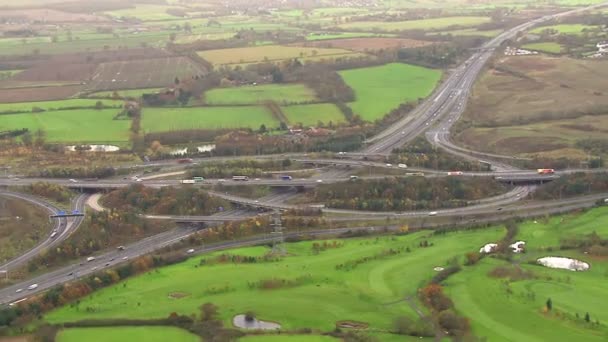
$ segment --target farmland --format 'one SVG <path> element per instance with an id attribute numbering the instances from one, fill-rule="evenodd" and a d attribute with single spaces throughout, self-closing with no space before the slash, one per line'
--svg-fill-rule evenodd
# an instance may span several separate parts
<path id="1" fill-rule="evenodd" d="M 376 38 L 351 38 L 324 40 L 319 40 L 304 43 L 303 46 L 307 47 L 328 48 L 336 48 L 362 52 L 369 50 L 389 49 L 396 48 L 414 48 L 428 45 L 432 43 L 430 42 L 411 39 L 393 38 L 387 38 L 380 37 Z"/>
<path id="2" fill-rule="evenodd" d="M 547 154 L 555 156 L 564 155 L 579 158 L 585 158 L 586 152 L 577 147 L 577 142 L 587 139 L 596 139 L 605 140 L 605 134 L 608 129 L 608 122 L 603 111 L 597 109 L 608 105 L 608 101 L 602 94 L 608 85 L 606 82 L 608 62 L 599 60 L 581 60 L 540 56 L 535 56 L 502 58 L 495 68 L 485 72 L 474 88 L 473 95 L 464 116 L 462 128 L 469 126 L 456 135 L 456 140 L 466 145 L 509 154 Z"/>
<path id="3" fill-rule="evenodd" d="M 436 30 L 445 29 L 451 27 L 473 27 L 490 21 L 490 18 L 486 17 L 468 16 L 463 16 L 459 17 L 448 17 L 428 19 L 404 21 L 398 22 L 389 22 L 357 21 L 337 26 L 347 30 L 368 30 L 391 31 L 420 30 Z"/>
<path id="4" fill-rule="evenodd" d="M 185 57 L 169 57 L 167 58 L 157 58 L 134 61 L 125 61 L 101 63 L 94 72 L 91 82 L 87 84 L 87 89 L 91 91 L 98 90 L 128 89 L 133 88 L 145 88 L 169 86 L 173 83 L 175 78 L 190 78 L 197 75 L 202 75 L 207 71 L 195 64 Z"/>
<path id="5" fill-rule="evenodd" d="M 563 49 L 561 45 L 557 43 L 551 42 L 543 42 L 539 43 L 534 43 L 526 44 L 522 45 L 522 48 L 530 50 L 548 53 L 553 54 L 559 54 L 561 53 Z"/>
<path id="6" fill-rule="evenodd" d="M 94 92 L 86 96 L 89 98 L 102 98 L 113 97 L 115 93 L 122 97 L 129 97 L 138 98 L 145 94 L 156 93 L 166 88 L 144 88 L 140 89 L 119 89 L 112 91 L 106 91 Z"/>
<path id="7" fill-rule="evenodd" d="M 582 35 L 585 30 L 601 29 L 597 26 L 588 25 L 580 24 L 562 24 L 560 25 L 544 26 L 536 28 L 529 32 L 538 34 L 542 33 L 546 30 L 556 31 L 557 33 L 564 34 Z"/>
<path id="8" fill-rule="evenodd" d="M 66 99 L 68 100 L 52 101 L 29 102 L 11 103 L 0 103 L 0 113 L 13 112 L 30 112 L 34 107 L 45 111 L 49 111 L 79 107 L 84 107 L 93 108 L 98 101 L 89 99 Z M 100 102 L 105 106 L 118 108 L 122 107 L 122 101 L 108 100 L 104 100 Z"/>
<path id="9" fill-rule="evenodd" d="M 0 121 L 0 131 L 27 128 L 31 131 L 43 130 L 46 134 L 46 140 L 50 142 L 55 142 L 74 143 L 78 142 L 125 143 L 128 139 L 130 120 L 113 120 L 119 110 L 115 109 L 105 109 L 101 110 L 89 109 L 77 110 L 62 110 L 39 113 L 13 114 L 2 115 Z"/>
<path id="10" fill-rule="evenodd" d="M 312 48 L 272 45 L 263 46 L 204 51 L 197 53 L 204 59 L 215 65 L 224 65 L 241 64 L 258 63 L 266 61 L 278 61 L 295 58 L 310 59 L 332 59 L 340 57 L 354 57 L 359 55 L 354 52 L 342 49 L 332 49 Z"/>
<path id="11" fill-rule="evenodd" d="M 431 93 L 441 76 L 441 71 L 411 65 L 394 63 L 382 66 L 341 71 L 340 74 L 348 85 L 355 90 L 356 101 L 350 104 L 352 111 L 366 121 L 374 121 L 381 118 L 403 103 L 414 101 L 427 96 Z"/>
<path id="12" fill-rule="evenodd" d="M 263 124 L 270 128 L 279 127 L 279 123 L 264 107 L 258 106 L 237 106 L 233 107 L 202 107 L 180 108 L 145 108 L 142 114 L 142 127 L 144 132 L 158 132 L 191 129 L 238 128 L 248 128 L 257 129 Z"/>
<path id="13" fill-rule="evenodd" d="M 266 101 L 274 101 L 281 104 L 308 102 L 317 100 L 313 90 L 302 84 L 266 84 L 268 85 L 245 86 L 226 88 L 218 88 L 207 91 L 204 95 L 205 102 L 208 104 L 257 104 Z"/>
<path id="14" fill-rule="evenodd" d="M 199 337 L 179 328 L 169 327 L 157 327 L 145 326 L 141 327 L 83 328 L 74 328 L 64 329 L 59 332 L 56 341 L 59 342 L 78 342 L 82 341 L 93 342 L 120 341 L 130 341 L 163 342 L 167 341 L 184 342 L 196 342 L 201 341 Z"/>
<path id="15" fill-rule="evenodd" d="M 445 236 L 429 237 L 427 233 L 419 233 L 403 236 L 342 240 L 343 246 L 328 249 L 318 254 L 312 254 L 312 242 L 287 244 L 288 256 L 279 261 L 249 264 L 215 263 L 197 267 L 202 257 L 211 260 L 212 256 L 199 257 L 128 280 L 126 285 L 121 284 L 101 290 L 94 295 L 83 299 L 77 307 L 64 307 L 50 313 L 45 318 L 52 323 L 94 318 L 146 318 L 165 317 L 172 311 L 188 314 L 198 312 L 198 307 L 205 302 L 211 302 L 218 306 L 221 319 L 230 327 L 232 316 L 252 309 L 260 319 L 278 322 L 286 329 L 306 327 L 333 331 L 336 321 L 349 319 L 368 323 L 370 328 L 387 329 L 396 315 L 404 315 L 416 319 L 416 314 L 406 303 L 388 306 L 383 304 L 414 294 L 421 283 L 433 276 L 433 267 L 444 265 L 450 257 L 460 255 L 504 234 L 501 228 L 491 228 L 483 231 L 451 233 Z M 259 289 L 248 285 L 277 277 L 290 280 L 303 279 L 296 286 L 273 289 Z M 396 255 L 388 255 L 362 264 L 349 270 L 336 270 L 336 265 L 379 254 L 392 248 L 403 252 Z M 235 255 L 261 256 L 268 251 L 268 247 L 248 247 L 229 251 Z M 186 293 L 186 298 L 172 299 L 170 293 Z M 213 289 L 227 287 L 231 290 L 212 295 Z M 432 247 L 418 247 L 423 240 L 433 243 Z M 84 311 L 88 306 L 95 309 Z M 409 247 L 411 253 L 404 250 Z"/>
<path id="16" fill-rule="evenodd" d="M 280 107 L 291 124 L 301 123 L 304 126 L 316 126 L 319 121 L 325 125 L 329 125 L 330 121 L 333 124 L 343 123 L 346 121 L 341 111 L 333 104 L 309 104 L 305 105 L 298 105 L 286 106 Z"/>

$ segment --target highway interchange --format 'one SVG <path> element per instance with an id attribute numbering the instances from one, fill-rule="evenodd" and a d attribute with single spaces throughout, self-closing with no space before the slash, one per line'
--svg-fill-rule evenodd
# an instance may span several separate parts
<path id="1" fill-rule="evenodd" d="M 605 3 L 585 8 L 539 18 L 518 26 L 503 33 L 485 44 L 464 63 L 454 70 L 438 89 L 412 113 L 369 140 L 366 148 L 356 153 L 345 153 L 338 159 L 309 159 L 305 156 L 295 155 L 289 157 L 302 163 L 327 165 L 331 167 L 342 165 L 353 167 L 396 168 L 391 165 L 364 160 L 366 156 L 389 155 L 393 149 L 403 145 L 422 133 L 433 144 L 459 157 L 477 161 L 481 159 L 491 163 L 495 172 L 463 172 L 461 176 L 488 176 L 527 181 L 539 179 L 539 175 L 529 170 L 520 170 L 507 163 L 515 158 L 472 151 L 455 145 L 449 141 L 449 130 L 463 112 L 473 83 L 489 58 L 503 42 L 514 37 L 518 33 L 550 19 L 606 5 Z M 517 216 L 522 217 L 561 212 L 592 206 L 606 194 L 535 203 L 516 204 L 533 190 L 534 186 L 518 186 L 508 193 L 474 203 L 464 208 L 409 212 L 366 212 L 323 208 L 324 213 L 330 215 L 329 220 L 341 221 L 386 218 L 422 218 L 430 216 L 449 217 L 479 217 L 475 222 L 489 222 Z M 24 282 L 0 289 L 0 304 L 8 304 L 57 285 L 115 265 L 178 242 L 194 232 L 191 228 L 177 228 L 139 241 L 128 246 L 123 250 L 110 250 L 98 255 L 90 262 L 82 261 L 51 271 Z M 247 182 L 227 180 L 207 180 L 199 185 L 263 185 L 275 187 L 315 186 L 321 183 L 342 182 L 350 180 L 347 172 L 341 171 L 330 177 L 325 174 L 309 179 L 280 180 L 274 179 L 253 179 Z M 58 244 L 76 230 L 82 221 L 81 216 L 72 219 L 58 218 L 54 227 L 58 234 L 53 238 L 49 237 L 40 243 L 35 248 L 0 266 L 0 270 L 11 269 L 21 266 L 44 249 Z M 25 185 L 40 181 L 47 181 L 78 189 L 113 189 L 131 185 L 135 181 L 127 179 L 88 181 L 56 179 L 14 179 L 0 179 L 0 187 Z M 296 208 L 285 203 L 286 198 L 250 199 L 215 191 L 209 191 L 213 195 L 247 207 L 275 210 Z M 235 210 L 207 217 L 153 217 L 149 218 L 215 223 L 245 218 L 252 215 L 248 210 Z M 262 236 L 239 241 L 224 242 L 199 248 L 195 253 L 268 242 L 274 237 Z M 0 191 L 1 196 L 17 197 L 43 207 L 52 214 L 56 214 L 59 209 L 35 197 L 7 191 Z M 375 230 L 375 226 L 305 232 L 311 235 L 335 234 L 349 230 Z M 179 185 L 179 181 L 148 179 L 140 182 L 148 186 L 158 187 Z M 445 172 L 420 169 L 408 169 L 403 173 L 422 172 L 429 177 L 447 176 Z M 71 207 L 83 213 L 87 195 L 78 195 Z M 557 172 L 557 176 L 569 173 L 589 170 L 566 170 Z M 23 290 L 32 284 L 39 285 L 33 291 Z M 160 166 L 175 165 L 174 162 L 156 163 Z M 255 156 L 260 159 L 278 158 L 275 156 Z M 221 157 L 208 160 L 229 160 L 235 158 Z M 361 177 L 362 178 L 383 178 L 387 176 Z"/>

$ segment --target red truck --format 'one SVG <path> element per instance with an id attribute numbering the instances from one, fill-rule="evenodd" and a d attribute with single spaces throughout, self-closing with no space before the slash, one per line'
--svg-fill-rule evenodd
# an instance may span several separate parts
<path id="1" fill-rule="evenodd" d="M 550 174 L 554 174 L 555 170 L 553 169 L 537 169 L 538 174 L 543 175 Z"/>

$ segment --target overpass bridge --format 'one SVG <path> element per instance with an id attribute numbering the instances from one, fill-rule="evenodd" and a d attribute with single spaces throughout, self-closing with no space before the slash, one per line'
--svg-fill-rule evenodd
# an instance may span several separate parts
<path id="1" fill-rule="evenodd" d="M 506 176 L 500 176 L 494 177 L 495 180 L 503 183 L 507 183 L 513 185 L 536 184 L 541 184 L 541 185 L 546 183 L 560 178 L 560 175 L 508 175 Z"/>

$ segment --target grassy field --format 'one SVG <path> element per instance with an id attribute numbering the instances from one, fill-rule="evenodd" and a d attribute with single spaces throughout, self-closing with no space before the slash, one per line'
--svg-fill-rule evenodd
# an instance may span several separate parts
<path id="1" fill-rule="evenodd" d="M 207 91 L 204 95 L 205 102 L 209 104 L 257 104 L 268 100 L 276 102 L 280 104 L 287 104 L 313 101 L 318 100 L 314 91 L 303 84 L 266 84 L 264 85 L 235 87 L 229 88 L 218 88 Z"/>
<path id="2" fill-rule="evenodd" d="M 15 199 L 11 197 L 4 197 L 0 196 L 0 264 L 1 264 L 30 249 L 38 242 L 49 234 L 51 229 L 51 225 L 48 218 L 48 212 L 28 202 Z"/>
<path id="3" fill-rule="evenodd" d="M 461 16 L 459 17 L 448 17 L 428 19 L 403 21 L 397 22 L 385 22 L 363 21 L 356 21 L 349 23 L 339 25 L 340 28 L 350 30 L 366 30 L 377 29 L 383 31 L 390 31 L 413 30 L 417 29 L 424 30 L 437 30 L 452 27 L 473 27 L 490 21 L 490 17 L 470 16 Z"/>
<path id="4" fill-rule="evenodd" d="M 31 111 L 34 107 L 49 111 L 57 110 L 61 108 L 80 107 L 94 107 L 98 100 L 84 99 L 65 99 L 67 100 L 53 101 L 27 102 L 17 103 L 0 103 L 0 113 L 4 112 L 23 111 Z M 106 106 L 118 107 L 122 107 L 123 101 L 107 100 L 100 101 Z"/>
<path id="5" fill-rule="evenodd" d="M 302 47 L 271 45 L 261 46 L 202 51 L 198 53 L 204 59 L 215 65 L 247 64 L 268 61 L 278 61 L 295 58 L 313 58 L 317 59 L 322 58 L 330 59 L 349 56 L 358 56 L 362 55 L 351 51 L 340 49 L 310 48 Z"/>
<path id="6" fill-rule="evenodd" d="M 466 145 L 489 151 L 511 154 L 532 154 L 539 153 L 549 156 L 568 156 L 580 158 L 588 158 L 586 152 L 575 147 L 577 141 L 588 138 L 605 139 L 608 131 L 608 115 L 590 116 L 583 114 L 608 105 L 608 98 L 601 95 L 608 86 L 608 61 L 548 57 L 539 55 L 523 57 L 506 57 L 500 60 L 495 69 L 485 72 L 475 86 L 463 119 L 473 125 L 455 136 L 456 140 Z"/>
<path id="7" fill-rule="evenodd" d="M 332 104 L 310 104 L 308 105 L 303 105 L 283 106 L 282 109 L 291 124 L 301 123 L 304 126 L 316 126 L 318 122 L 321 122 L 327 126 L 331 121 L 334 124 L 342 123 L 346 121 L 345 117 L 336 105 Z"/>
<path id="8" fill-rule="evenodd" d="M 92 318 L 142 318 L 165 317 L 172 311 L 188 314 L 198 312 L 198 307 L 205 302 L 211 302 L 219 306 L 220 316 L 228 326 L 234 315 L 253 310 L 258 318 L 277 322 L 287 329 L 307 327 L 333 331 L 337 320 L 354 320 L 368 323 L 372 329 L 389 329 L 395 317 L 401 315 L 417 318 L 412 308 L 405 303 L 394 305 L 384 305 L 416 293 L 416 289 L 434 275 L 433 267 L 444 265 L 450 257 L 460 255 L 505 234 L 502 228 L 490 228 L 482 231 L 452 233 L 442 236 L 430 236 L 425 232 L 396 237 L 385 237 L 342 240 L 343 247 L 326 249 L 318 254 L 313 253 L 312 242 L 291 243 L 286 245 L 288 256 L 279 261 L 248 264 L 211 264 L 197 267 L 202 259 L 210 256 L 194 257 L 185 262 L 160 269 L 105 289 L 85 298 L 75 307 L 66 306 L 46 315 L 48 321 L 57 323 Z M 291 280 L 302 279 L 297 285 L 272 289 L 262 289 L 248 285 L 275 278 Z M 260 246 L 230 250 L 231 255 L 263 255 L 269 248 Z M 349 270 L 337 270 L 335 266 L 373 256 L 381 256 Z M 391 248 L 404 250 L 399 255 L 382 254 Z M 187 296 L 179 299 L 172 299 L 171 294 L 178 292 Z M 434 245 L 430 247 L 418 247 L 423 239 Z M 409 247 L 411 252 L 404 251 Z"/>
<path id="9" fill-rule="evenodd" d="M 531 43 L 522 45 L 522 48 L 525 49 L 553 54 L 560 54 L 562 51 L 562 47 L 560 44 L 552 42 L 542 42 L 540 43 Z"/>
<path id="10" fill-rule="evenodd" d="M 118 342 L 135 341 L 158 342 L 174 341 L 177 342 L 200 342 L 199 337 L 179 328 L 171 327 L 140 326 L 140 327 L 82 328 L 71 328 L 60 330 L 56 338 L 56 342 L 80 342 L 84 341 L 91 342 Z"/>
<path id="11" fill-rule="evenodd" d="M 554 30 L 561 34 L 565 34 L 582 35 L 584 30 L 599 29 L 599 27 L 590 25 L 578 24 L 559 24 L 561 25 L 544 26 L 536 28 L 529 32 L 539 34 L 546 30 Z"/>
<path id="12" fill-rule="evenodd" d="M 340 74 L 348 85 L 354 89 L 356 97 L 356 101 L 350 104 L 355 114 L 360 115 L 362 119 L 369 121 L 380 119 L 393 109 L 397 108 L 402 103 L 416 101 L 429 95 L 435 87 L 441 76 L 441 71 L 411 65 L 394 63 L 381 66 L 341 71 Z"/>
<path id="13" fill-rule="evenodd" d="M 79 142 L 124 143 L 128 140 L 129 134 L 130 120 L 112 120 L 119 110 L 117 109 L 106 109 L 102 110 L 88 109 L 80 110 L 64 110 L 40 113 L 14 114 L 0 115 L 0 131 L 27 128 L 34 132 L 40 129 L 45 130 L 48 142 L 57 142 L 74 143 Z"/>
<path id="14" fill-rule="evenodd" d="M 579 215 L 569 215 L 542 220 L 537 223 L 527 222 L 520 226 L 520 232 L 516 239 L 526 241 L 527 253 L 516 257 L 514 263 L 535 274 L 536 278 L 513 281 L 491 277 L 487 274 L 498 265 L 508 265 L 503 261 L 487 258 L 475 267 L 468 267 L 448 280 L 446 287 L 458 310 L 471 319 L 473 330 L 478 336 L 485 336 L 491 341 L 606 341 L 608 330 L 605 323 L 608 319 L 608 310 L 604 304 L 608 299 L 608 294 L 603 286 L 608 272 L 608 264 L 605 258 L 593 257 L 574 251 L 559 251 L 559 238 L 588 234 L 595 231 L 604 238 L 608 237 L 608 208 L 601 208 Z M 590 271 L 580 272 L 573 272 L 565 270 L 555 270 L 527 264 L 527 261 L 546 256 L 563 256 L 572 257 L 591 263 Z M 599 320 L 601 327 L 592 327 L 582 320 L 586 312 L 589 312 L 592 321 Z M 544 313 L 542 309 L 548 297 L 553 301 L 553 313 Z M 545 251 L 549 247 L 553 247 L 554 253 Z"/>
<path id="15" fill-rule="evenodd" d="M 138 98 L 147 93 L 157 93 L 165 88 L 145 88 L 141 89 L 130 89 L 111 91 L 107 91 L 93 92 L 86 97 L 93 98 L 99 98 L 112 97 L 115 91 L 120 97 L 131 97 Z"/>
<path id="16" fill-rule="evenodd" d="M 200 107 L 178 108 L 144 108 L 142 115 L 142 128 L 144 132 L 152 132 L 194 129 L 237 128 L 248 128 L 257 129 L 264 123 L 268 128 L 275 127 L 279 127 L 279 122 L 272 117 L 271 113 L 261 106 L 236 106 L 234 107 Z"/>

